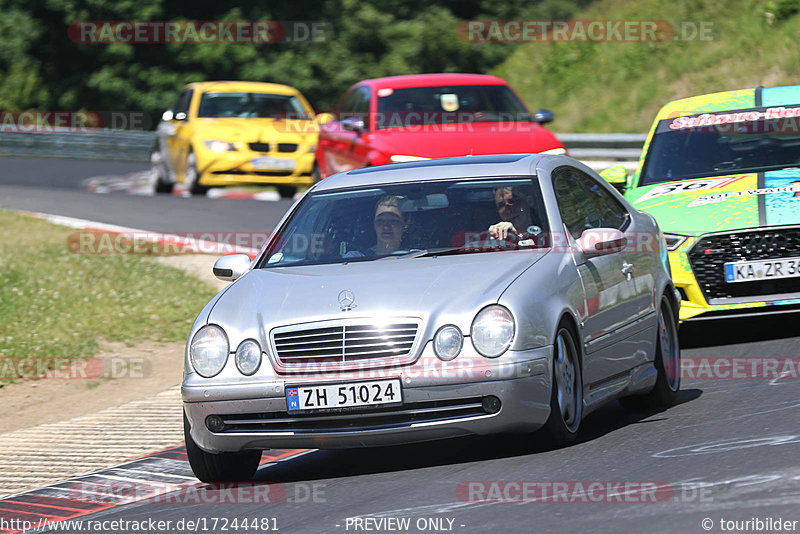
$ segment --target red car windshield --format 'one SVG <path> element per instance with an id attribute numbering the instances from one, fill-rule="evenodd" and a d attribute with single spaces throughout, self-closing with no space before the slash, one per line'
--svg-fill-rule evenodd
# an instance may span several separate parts
<path id="1" fill-rule="evenodd" d="M 382 129 L 405 126 L 413 126 L 431 124 L 453 124 L 475 122 L 499 122 L 503 121 L 518 122 L 533 122 L 532 114 L 506 85 L 477 85 L 475 86 L 447 86 L 394 89 L 379 89 L 377 93 L 377 128 Z"/>

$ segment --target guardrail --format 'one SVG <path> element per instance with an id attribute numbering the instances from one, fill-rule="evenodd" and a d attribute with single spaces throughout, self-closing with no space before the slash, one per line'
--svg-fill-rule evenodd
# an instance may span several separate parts
<path id="1" fill-rule="evenodd" d="M 149 162 L 149 155 L 155 141 L 155 132 L 149 131 L 114 130 L 100 130 L 95 132 L 81 133 L 54 132 L 50 133 L 0 133 L 0 155 L 13 156 L 64 157 L 87 159 L 110 159 Z M 642 134 L 619 134 L 565 133 L 556 135 L 568 148 L 572 156 L 578 159 L 628 162 L 628 165 L 638 159 L 646 136 Z"/>
<path id="2" fill-rule="evenodd" d="M 51 133 L 14 133 L 6 132 L 0 133 L 0 155 L 9 156 L 64 157 L 83 159 L 108 159 L 130 161 L 149 161 L 150 151 L 155 141 L 155 132 L 149 131 L 117 130 L 99 130 L 95 132 L 68 133 L 55 131 Z"/>

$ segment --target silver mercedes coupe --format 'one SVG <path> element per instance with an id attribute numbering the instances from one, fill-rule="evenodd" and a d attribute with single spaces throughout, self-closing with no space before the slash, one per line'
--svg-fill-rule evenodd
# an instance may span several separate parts
<path id="1" fill-rule="evenodd" d="M 216 261 L 214 275 L 232 283 L 212 299 L 199 314 L 188 336 L 182 391 L 186 445 L 192 469 L 203 482 L 251 480 L 265 448 L 342 448 L 385 445 L 477 434 L 544 430 L 559 445 L 575 441 L 583 416 L 610 400 L 620 399 L 624 406 L 674 404 L 680 384 L 680 353 L 677 329 L 678 298 L 672 285 L 665 244 L 654 218 L 633 208 L 592 170 L 570 157 L 550 155 L 496 155 L 422 161 L 354 170 L 334 175 L 315 185 L 290 208 L 256 258 L 232 254 Z"/>

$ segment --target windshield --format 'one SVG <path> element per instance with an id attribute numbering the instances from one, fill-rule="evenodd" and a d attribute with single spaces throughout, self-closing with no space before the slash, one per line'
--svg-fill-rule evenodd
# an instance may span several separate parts
<path id="1" fill-rule="evenodd" d="M 800 165 L 800 111 L 800 107 L 756 108 L 748 110 L 671 118 L 660 121 L 653 136 L 642 173 L 641 185 L 678 180 L 746 172 L 756 172 Z"/>
<path id="2" fill-rule="evenodd" d="M 531 114 L 509 88 L 503 85 L 480 85 L 476 86 L 425 87 L 398 89 L 378 89 L 378 115 L 377 128 L 381 129 L 403 126 L 412 126 L 428 124 L 450 124 L 474 122 L 533 122 Z"/>
<path id="3" fill-rule="evenodd" d="M 308 115 L 299 100 L 295 96 L 277 94 L 242 92 L 210 92 L 202 95 L 198 112 L 198 117 L 215 118 L 227 117 L 240 118 L 283 118 L 308 120 Z"/>
<path id="4" fill-rule="evenodd" d="M 495 252 L 547 246 L 547 219 L 536 178 L 499 178 L 407 183 L 314 193 L 304 199 L 270 246 L 261 267 L 265 268 L 378 260 L 388 258 L 406 258 L 411 261 L 421 256 L 467 253 Z M 508 230 L 507 235 L 495 237 L 488 232 L 491 226 L 500 224 Z"/>

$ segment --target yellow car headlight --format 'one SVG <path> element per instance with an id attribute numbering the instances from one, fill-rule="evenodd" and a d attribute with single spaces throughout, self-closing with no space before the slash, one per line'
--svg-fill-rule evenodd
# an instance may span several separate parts
<path id="1" fill-rule="evenodd" d="M 211 140 L 204 140 L 204 144 L 206 148 L 214 152 L 220 153 L 228 151 L 237 151 L 233 143 L 217 140 L 209 139 Z"/>

